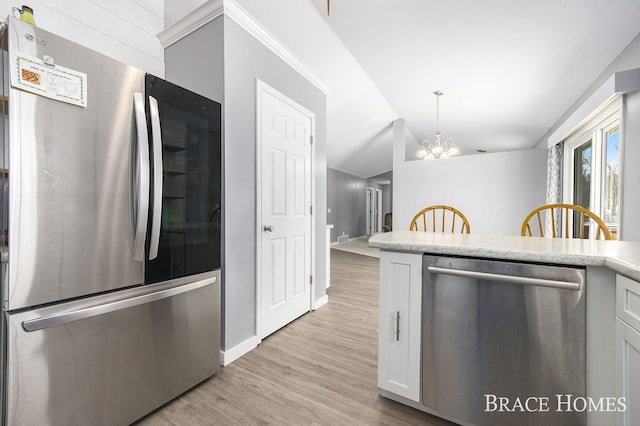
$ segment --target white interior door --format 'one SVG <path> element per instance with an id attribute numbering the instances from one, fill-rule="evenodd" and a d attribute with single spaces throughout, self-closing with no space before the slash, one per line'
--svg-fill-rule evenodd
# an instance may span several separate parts
<path id="1" fill-rule="evenodd" d="M 365 228 L 365 234 L 368 236 L 373 235 L 373 225 L 375 222 L 375 217 L 373 211 L 375 204 L 373 201 L 374 192 L 373 188 L 367 187 L 366 190 L 366 205 Z"/>
<path id="2" fill-rule="evenodd" d="M 366 187 L 366 204 L 365 227 L 366 235 L 369 236 L 382 232 L 382 199 L 381 190 L 369 187 Z"/>
<path id="3" fill-rule="evenodd" d="M 258 84 L 258 140 L 260 172 L 258 176 L 259 200 L 258 224 L 259 228 L 258 271 L 259 281 L 258 288 L 260 308 L 258 331 L 262 339 L 310 310 L 312 301 L 312 214 L 311 210 L 312 192 L 312 156 L 313 114 L 264 84 Z"/>
<path id="4" fill-rule="evenodd" d="M 376 207 L 376 220 L 375 233 L 381 233 L 382 231 L 382 192 L 380 189 L 376 189 L 375 191 Z"/>

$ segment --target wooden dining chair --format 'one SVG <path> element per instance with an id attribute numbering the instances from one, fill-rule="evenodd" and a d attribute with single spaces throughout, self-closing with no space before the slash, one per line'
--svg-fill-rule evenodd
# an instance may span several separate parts
<path id="1" fill-rule="evenodd" d="M 413 218 L 410 224 L 410 231 L 452 232 L 469 233 L 470 229 L 469 223 L 465 215 L 458 210 L 452 207 L 444 205 L 434 205 L 425 208 L 418 212 Z M 458 224 L 459 231 L 455 229 Z"/>
<path id="2" fill-rule="evenodd" d="M 578 238 L 574 235 L 578 234 L 580 239 L 590 239 L 592 228 L 595 228 L 595 239 L 602 239 L 609 240 L 613 239 L 612 234 L 603 220 L 594 213 L 583 207 L 576 205 L 559 203 L 544 205 L 533 210 L 524 220 L 521 229 L 521 236 L 536 236 L 545 237 L 545 230 L 546 218 L 550 216 L 550 221 L 553 238 Z"/>

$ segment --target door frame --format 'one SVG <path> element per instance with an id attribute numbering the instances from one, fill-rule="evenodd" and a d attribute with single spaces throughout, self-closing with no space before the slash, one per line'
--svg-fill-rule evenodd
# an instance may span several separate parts
<path id="1" fill-rule="evenodd" d="M 375 192 L 373 187 L 366 187 L 365 190 L 365 235 L 370 236 L 374 235 L 374 217 L 373 213 L 374 203 L 373 201 Z"/>
<path id="2" fill-rule="evenodd" d="M 606 159 L 604 153 L 606 145 L 606 131 L 618 125 L 620 129 L 620 143 L 619 147 L 620 163 L 620 183 L 619 191 L 620 201 L 617 233 L 618 239 L 622 238 L 622 228 L 624 180 L 625 130 L 625 119 L 624 101 L 622 96 L 615 96 L 594 112 L 589 118 L 584 120 L 571 134 L 564 139 L 564 146 L 562 170 L 562 203 L 574 204 L 574 183 L 573 176 L 575 171 L 573 161 L 574 151 L 590 139 L 592 144 L 591 166 L 590 203 L 589 209 L 601 217 L 605 216 L 602 208 L 605 177 Z M 573 218 L 569 217 L 569 225 L 573 228 Z"/>
<path id="3" fill-rule="evenodd" d="M 315 252 L 315 228 L 316 174 L 316 150 L 315 146 L 316 122 L 315 114 L 261 80 L 256 77 L 256 116 L 255 120 L 256 144 L 255 160 L 256 158 L 255 179 L 256 190 L 255 221 L 255 259 L 256 281 L 255 316 L 255 331 L 258 344 L 262 339 L 262 288 L 263 284 L 261 264 L 262 248 L 262 189 L 262 181 L 261 177 L 262 169 L 262 106 L 263 94 L 267 94 L 279 100 L 311 119 L 311 149 L 310 168 L 311 192 L 310 196 L 312 209 L 310 216 L 310 223 L 311 233 L 309 242 L 310 264 L 310 273 L 312 277 L 316 277 Z M 310 287 L 309 311 L 315 310 L 315 298 L 316 282 L 313 278 Z"/>
<path id="4" fill-rule="evenodd" d="M 376 219 L 375 234 L 382 233 L 383 216 L 382 211 L 382 190 L 374 187 L 375 191 L 376 210 L 375 219 Z"/>
<path id="5" fill-rule="evenodd" d="M 366 194 L 365 203 L 365 236 L 371 236 L 382 232 L 382 190 L 378 188 L 366 186 L 365 190 Z"/>

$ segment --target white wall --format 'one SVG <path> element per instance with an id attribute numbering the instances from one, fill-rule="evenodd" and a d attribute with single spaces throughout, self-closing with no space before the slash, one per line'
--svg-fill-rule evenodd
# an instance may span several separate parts
<path id="1" fill-rule="evenodd" d="M 536 148 L 546 148 L 548 143 L 548 138 L 555 132 L 578 110 L 608 81 L 612 76 L 616 72 L 640 68 L 640 34 L 634 38 L 620 54 L 598 77 L 570 107 L 565 112 L 558 120 L 542 137 L 536 145 Z"/>
<path id="2" fill-rule="evenodd" d="M 183 18 L 208 1 L 209 0 L 164 0 L 165 5 L 164 16 L 165 27 L 168 27 Z"/>
<path id="3" fill-rule="evenodd" d="M 160 77 L 164 77 L 164 50 L 156 35 L 164 29 L 164 2 L 157 0 L 110 0 L 106 1 L 81 0 L 57 0 L 53 2 L 44 0 L 29 0 L 28 5 L 33 8 L 37 26 L 47 31 L 51 32 Z M 2 20 L 12 13 L 12 7 L 21 7 L 23 2 L 7 0 L 0 0 L 0 16 Z"/>
<path id="4" fill-rule="evenodd" d="M 451 205 L 464 213 L 470 223 L 471 233 L 481 234 L 520 235 L 520 228 L 523 220 L 530 211 L 539 206 L 545 204 L 546 192 L 546 173 L 547 151 L 543 149 L 518 151 L 462 156 L 446 160 L 438 160 L 427 163 L 421 160 L 407 161 L 394 161 L 393 198 L 394 230 L 408 230 L 411 219 L 418 211 L 430 205 L 439 204 Z"/>
<path id="5" fill-rule="evenodd" d="M 620 238 L 626 240 L 640 241 L 640 223 L 637 219 L 640 208 L 640 164 L 638 160 L 640 156 L 640 91 L 625 94 L 625 111 L 623 119 L 623 133 L 622 196 Z M 594 82 L 545 134 L 537 146 L 547 146 L 547 138 L 565 123 L 571 116 L 575 112 L 596 93 L 605 82 L 616 72 L 640 68 L 640 33 L 601 74 Z"/>

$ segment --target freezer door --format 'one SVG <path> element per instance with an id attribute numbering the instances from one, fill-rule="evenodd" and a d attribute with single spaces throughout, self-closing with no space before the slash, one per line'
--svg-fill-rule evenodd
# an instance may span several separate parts
<path id="1" fill-rule="evenodd" d="M 219 365 L 219 271 L 196 277 L 196 281 L 159 284 L 132 289 L 32 311 L 8 315 L 7 399 L 6 424 L 17 425 L 127 425 L 182 393 L 217 372 Z"/>
<path id="2" fill-rule="evenodd" d="M 139 201 L 149 194 L 139 189 L 142 178 L 140 170 L 150 160 L 136 151 L 138 130 L 134 116 L 134 92 L 143 93 L 144 73 L 57 36 L 17 20 L 11 20 L 8 31 L 9 49 L 3 62 L 5 74 L 16 52 L 36 58 L 50 57 L 56 65 L 87 74 L 87 108 L 55 100 L 11 87 L 9 91 L 9 203 L 8 218 L 9 269 L 8 308 L 13 310 L 143 283 L 143 262 L 134 259 L 134 237 Z M 137 245 L 144 251 L 145 223 Z M 142 122 L 141 130 L 146 135 L 146 123 Z M 148 140 L 142 143 L 148 151 Z"/>

